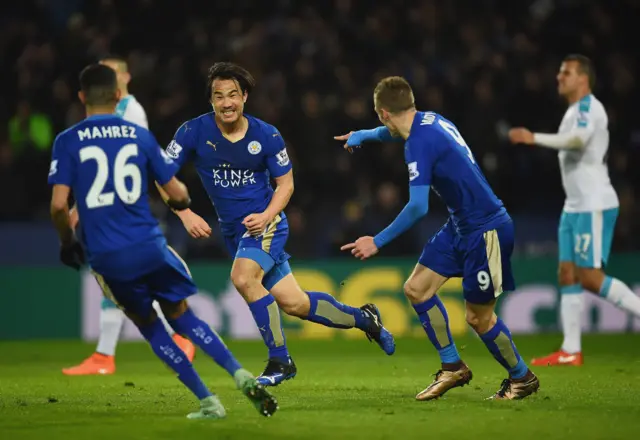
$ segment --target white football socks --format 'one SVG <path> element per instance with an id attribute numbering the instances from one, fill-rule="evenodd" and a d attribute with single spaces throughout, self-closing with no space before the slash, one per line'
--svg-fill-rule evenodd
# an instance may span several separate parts
<path id="1" fill-rule="evenodd" d="M 581 321 L 583 309 L 583 298 L 582 287 L 579 285 L 574 285 L 570 286 L 563 286 L 561 289 L 561 322 L 564 339 L 561 348 L 565 352 L 573 354 L 581 351 Z"/>
<path id="2" fill-rule="evenodd" d="M 640 298 L 623 282 L 615 278 L 610 277 L 606 277 L 600 291 L 600 296 L 609 302 L 622 309 L 640 318 Z"/>
<path id="3" fill-rule="evenodd" d="M 115 351 L 121 330 L 124 322 L 125 316 L 124 312 L 117 308 L 112 307 L 110 308 L 101 309 L 100 316 L 100 335 L 96 351 L 102 354 L 111 356 L 115 355 Z"/>
<path id="4" fill-rule="evenodd" d="M 100 318 L 100 335 L 96 351 L 105 355 L 114 356 L 119 338 L 126 316 L 123 311 L 117 308 L 107 308 L 101 309 Z M 172 336 L 176 333 L 166 320 L 158 303 L 154 300 L 153 306 L 168 333 Z"/>

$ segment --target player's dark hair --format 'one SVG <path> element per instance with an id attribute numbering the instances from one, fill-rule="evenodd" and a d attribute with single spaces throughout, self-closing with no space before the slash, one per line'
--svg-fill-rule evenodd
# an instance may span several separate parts
<path id="1" fill-rule="evenodd" d="M 374 91 L 374 100 L 377 108 L 383 108 L 391 113 L 398 113 L 415 108 L 415 99 L 410 85 L 404 78 L 396 76 L 383 78 L 377 85 Z"/>
<path id="2" fill-rule="evenodd" d="M 85 105 L 90 106 L 110 105 L 117 102 L 117 96 L 116 92 L 118 88 L 116 74 L 114 70 L 107 66 L 99 64 L 91 64 L 83 69 L 79 77 L 80 87 L 85 96 Z"/>
<path id="3" fill-rule="evenodd" d="M 234 63 L 228 62 L 218 62 L 209 68 L 207 86 L 207 98 L 210 99 L 214 80 L 218 79 L 229 80 L 234 80 L 238 82 L 242 93 L 250 93 L 256 84 L 254 77 L 244 68 Z"/>
<path id="4" fill-rule="evenodd" d="M 592 90 L 595 86 L 596 78 L 595 69 L 593 63 L 589 57 L 579 54 L 568 54 L 563 60 L 563 62 L 576 62 L 578 65 L 578 71 L 579 73 L 587 75 L 589 80 L 589 86 Z"/>

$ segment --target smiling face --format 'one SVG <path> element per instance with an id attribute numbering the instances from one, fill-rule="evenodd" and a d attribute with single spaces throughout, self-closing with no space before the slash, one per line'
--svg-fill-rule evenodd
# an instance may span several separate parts
<path id="1" fill-rule="evenodd" d="M 247 91 L 243 92 L 238 82 L 233 79 L 225 79 L 217 78 L 213 80 L 211 87 L 211 102 L 217 118 L 222 124 L 233 124 L 239 120 L 242 116 L 245 102 L 248 96 Z"/>

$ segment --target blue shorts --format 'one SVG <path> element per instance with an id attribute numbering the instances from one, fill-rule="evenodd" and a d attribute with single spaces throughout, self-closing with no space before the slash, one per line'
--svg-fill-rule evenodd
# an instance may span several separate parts
<path id="1" fill-rule="evenodd" d="M 591 268 L 600 268 L 607 264 L 610 253 L 618 212 L 618 208 L 607 209 L 609 210 L 576 213 L 563 211 L 558 228 L 559 260 L 565 262 L 574 262 L 578 267 Z"/>
<path id="2" fill-rule="evenodd" d="M 461 237 L 449 220 L 429 241 L 425 246 L 419 260 L 420 264 L 447 278 L 458 277 L 464 278 L 462 284 L 465 301 L 476 304 L 485 304 L 495 300 L 501 293 L 515 290 L 515 283 L 510 260 L 514 246 L 514 223 L 510 220 L 493 229 L 485 232 L 472 233 Z"/>
<path id="3" fill-rule="evenodd" d="M 263 285 L 268 291 L 282 279 L 291 272 L 288 262 L 290 256 L 284 249 L 289 234 L 289 230 L 287 220 L 284 215 L 277 215 L 275 219 L 268 225 L 264 233 L 256 237 L 249 235 L 245 228 L 233 235 L 224 235 L 226 248 L 234 258 L 247 258 L 253 260 L 261 267 L 265 274 L 262 281 Z"/>
<path id="4" fill-rule="evenodd" d="M 197 292 L 197 288 L 193 281 L 189 270 L 186 264 L 182 259 L 172 248 L 165 246 L 163 250 L 163 262 L 151 271 L 141 276 L 131 279 L 129 277 L 121 278 L 114 274 L 102 275 L 94 269 L 94 274 L 106 298 L 113 302 L 117 307 L 142 317 L 148 317 L 152 312 L 152 302 L 157 300 L 175 303 L 186 299 Z"/>

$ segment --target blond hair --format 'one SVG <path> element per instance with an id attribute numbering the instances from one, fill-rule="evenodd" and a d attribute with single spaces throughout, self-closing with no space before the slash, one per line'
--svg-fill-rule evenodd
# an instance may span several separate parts
<path id="1" fill-rule="evenodd" d="M 376 109 L 384 109 L 391 113 L 398 113 L 415 108 L 415 101 L 412 89 L 408 82 L 404 78 L 397 76 L 383 78 L 377 85 L 374 91 L 374 101 Z"/>

